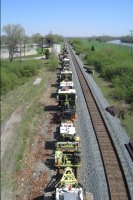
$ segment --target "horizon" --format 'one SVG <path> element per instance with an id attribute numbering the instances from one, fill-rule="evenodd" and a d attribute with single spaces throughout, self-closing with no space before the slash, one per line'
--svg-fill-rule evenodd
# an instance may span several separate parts
<path id="1" fill-rule="evenodd" d="M 64 37 L 95 37 L 108 35 L 114 37 L 118 37 L 130 35 L 130 32 L 133 28 L 133 14 L 132 10 L 133 6 L 133 0 L 116 0 L 118 1 L 113 0 L 108 2 L 105 0 L 96 0 L 92 1 L 86 0 L 69 0 L 62 2 L 62 0 L 55 0 L 47 1 L 41 0 L 37 1 L 27 0 L 20 1 L 12 0 L 1 0 L 1 27 L 8 24 L 20 24 L 25 30 L 26 35 L 31 36 L 36 33 L 40 33 L 42 35 L 46 35 L 50 33 L 56 34 L 60 35 Z"/>

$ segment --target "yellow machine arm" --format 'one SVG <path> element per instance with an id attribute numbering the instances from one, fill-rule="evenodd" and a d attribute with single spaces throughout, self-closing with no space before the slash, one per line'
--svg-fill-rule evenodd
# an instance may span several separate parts
<path id="1" fill-rule="evenodd" d="M 74 175 L 72 171 L 72 168 L 68 167 L 65 169 L 65 171 L 62 178 L 61 179 L 59 183 L 60 186 L 65 186 L 69 185 L 70 186 L 74 186 L 78 185 L 78 182 Z"/>

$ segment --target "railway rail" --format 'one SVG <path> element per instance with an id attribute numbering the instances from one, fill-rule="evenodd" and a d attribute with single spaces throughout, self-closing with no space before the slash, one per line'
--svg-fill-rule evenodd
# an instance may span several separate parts
<path id="1" fill-rule="evenodd" d="M 69 44 L 67 44 L 68 49 L 76 70 L 80 83 L 83 93 L 88 109 L 91 119 L 98 143 L 105 172 L 105 174 L 107 182 L 109 197 L 112 200 L 131 200 L 131 198 L 130 194 L 122 166 L 118 155 L 114 144 L 108 129 L 100 111 L 100 110 L 92 93 L 81 69 L 81 67 L 76 58 L 74 53 Z"/>
<path id="2" fill-rule="evenodd" d="M 133 160 L 133 141 L 130 140 L 128 144 L 125 144 L 126 147 L 132 160 Z"/>

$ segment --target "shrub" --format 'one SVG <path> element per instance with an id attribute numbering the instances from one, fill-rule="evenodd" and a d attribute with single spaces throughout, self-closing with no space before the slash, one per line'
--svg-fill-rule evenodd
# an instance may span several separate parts
<path id="1" fill-rule="evenodd" d="M 112 84 L 113 82 L 115 88 L 114 88 L 113 92 L 115 97 L 116 96 L 118 99 L 122 100 L 125 100 L 130 103 L 133 103 L 133 73 L 129 74 L 125 74 L 127 73 L 124 74 L 120 76 L 115 77 L 112 81 Z"/>
<path id="2" fill-rule="evenodd" d="M 38 73 L 39 65 L 37 61 L 32 61 L 28 60 L 28 62 L 24 61 L 20 63 L 21 62 L 15 61 L 13 62 L 1 61 L 1 83 L 0 81 L 1 87 L 1 93 L 2 95 L 13 89 L 17 86 L 24 83 L 28 78 L 33 76 L 37 74 Z"/>
<path id="3" fill-rule="evenodd" d="M 103 43 L 99 43 L 95 41 L 89 41 L 85 39 L 73 39 L 72 41 L 73 47 L 74 47 L 76 51 L 83 51 L 84 53 L 84 60 L 87 65 L 93 65 L 95 68 L 104 79 L 113 83 L 113 96 L 116 98 L 130 102 L 130 103 L 133 108 L 133 65 L 132 58 L 130 54 L 130 48 Z M 91 51 L 91 46 L 95 46 L 95 51 Z"/>
<path id="4" fill-rule="evenodd" d="M 58 59 L 56 57 L 52 56 L 51 56 L 48 66 L 51 71 L 55 71 L 57 68 L 59 64 Z"/>
<path id="5" fill-rule="evenodd" d="M 18 77 L 14 74 L 7 71 L 7 69 L 1 69 L 1 78 L 0 82 L 1 88 L 1 94 L 4 94 L 10 90 L 12 90 L 17 83 L 19 82 Z"/>
<path id="6" fill-rule="evenodd" d="M 46 59 L 48 59 L 50 55 L 49 49 L 46 49 L 45 52 Z"/>
<path id="7" fill-rule="evenodd" d="M 36 48 L 37 54 L 41 54 L 41 56 L 43 52 L 42 48 L 38 48 L 37 49 Z"/>

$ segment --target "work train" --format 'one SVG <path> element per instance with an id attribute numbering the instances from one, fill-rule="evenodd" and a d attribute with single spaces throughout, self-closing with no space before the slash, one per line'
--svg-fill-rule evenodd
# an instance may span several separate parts
<path id="1" fill-rule="evenodd" d="M 78 181 L 76 176 L 76 172 L 78 167 L 81 166 L 80 149 L 80 137 L 77 135 L 75 127 L 75 120 L 77 119 L 76 110 L 76 105 L 75 101 L 77 97 L 73 82 L 73 76 L 70 65 L 70 60 L 66 45 L 65 44 L 63 50 L 61 54 L 59 54 L 59 58 L 61 65 L 60 74 L 58 77 L 58 83 L 59 87 L 57 92 L 58 110 L 58 116 L 60 116 L 60 120 L 59 135 L 58 141 L 56 142 L 55 159 L 54 164 L 56 168 L 57 168 L 59 172 L 62 172 L 62 177 L 59 181 L 58 179 L 55 188 L 54 199 L 59 200 L 93 200 L 93 194 L 91 193 L 86 193 L 84 188 Z"/>

